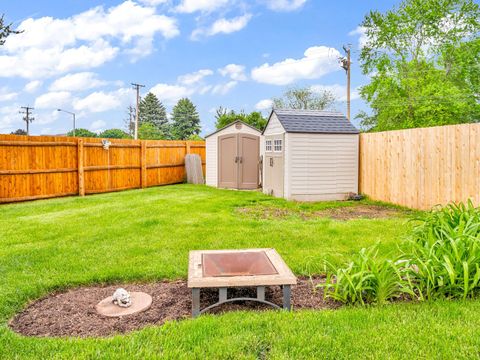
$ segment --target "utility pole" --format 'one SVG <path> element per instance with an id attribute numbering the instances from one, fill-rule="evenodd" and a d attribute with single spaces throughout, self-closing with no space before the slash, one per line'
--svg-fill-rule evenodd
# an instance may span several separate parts
<path id="1" fill-rule="evenodd" d="M 134 139 L 137 140 L 138 138 L 138 126 L 139 112 L 140 92 L 140 88 L 145 87 L 145 85 L 138 84 L 136 83 L 131 83 L 131 84 L 136 91 L 136 111 L 135 120 L 134 135 Z"/>
<path id="2" fill-rule="evenodd" d="M 349 45 L 344 45 L 343 48 L 346 54 L 346 58 L 344 57 L 340 59 L 341 63 L 341 67 L 346 71 L 347 77 L 347 117 L 351 122 L 351 99 L 350 101 L 351 93 L 351 44 L 347 44 Z"/>
<path id="3" fill-rule="evenodd" d="M 22 110 L 19 113 L 24 115 L 23 119 L 26 123 L 26 132 L 28 136 L 29 134 L 29 123 L 31 123 L 34 119 L 35 121 L 34 117 L 31 116 L 31 114 L 34 109 L 33 107 L 25 106 L 26 107 L 21 107 Z"/>

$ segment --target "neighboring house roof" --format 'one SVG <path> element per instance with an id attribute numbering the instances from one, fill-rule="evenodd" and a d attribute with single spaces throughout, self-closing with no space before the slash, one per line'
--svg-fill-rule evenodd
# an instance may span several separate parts
<path id="1" fill-rule="evenodd" d="M 261 133 L 262 132 L 258 129 L 240 120 L 238 120 L 231 123 L 220 129 L 216 130 L 216 131 L 205 136 L 205 138 L 209 137 L 221 131 L 238 123 L 242 123 L 241 124 L 251 128 L 259 133 Z"/>
<path id="2" fill-rule="evenodd" d="M 299 133 L 314 133 L 337 134 L 358 134 L 359 130 L 340 112 L 313 110 L 274 109 L 270 115 L 269 122 L 274 112 L 286 132 Z M 266 128 L 268 127 L 268 122 Z"/>

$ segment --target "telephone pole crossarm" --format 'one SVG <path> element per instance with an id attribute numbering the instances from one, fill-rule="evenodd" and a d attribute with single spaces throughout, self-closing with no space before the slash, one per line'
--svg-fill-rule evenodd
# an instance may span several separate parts
<path id="1" fill-rule="evenodd" d="M 35 120 L 35 118 L 31 116 L 32 112 L 35 109 L 32 107 L 27 106 L 23 106 L 22 105 L 21 110 L 19 113 L 24 115 L 23 120 L 24 121 L 26 122 L 26 132 L 28 136 L 29 134 L 29 124 Z"/>

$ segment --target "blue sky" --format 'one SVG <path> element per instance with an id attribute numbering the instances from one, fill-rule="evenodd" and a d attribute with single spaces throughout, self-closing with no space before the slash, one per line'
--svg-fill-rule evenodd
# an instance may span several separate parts
<path id="1" fill-rule="evenodd" d="M 292 85 L 311 85 L 315 89 L 331 89 L 338 97 L 335 109 L 345 112 L 345 73 L 336 62 L 344 44 L 351 43 L 353 60 L 352 75 L 352 114 L 369 107 L 357 96 L 355 89 L 369 81 L 361 74 L 357 61 L 362 35 L 359 25 L 365 14 L 374 9 L 384 11 L 393 7 L 398 1 L 381 0 L 346 0 L 342 1 L 310 0 L 175 0 L 97 1 L 89 0 L 61 1 L 0 1 L 7 21 L 24 30 L 23 34 L 10 37 L 0 51 L 0 134 L 26 127 L 19 114 L 20 106 L 35 106 L 31 134 L 60 134 L 71 130 L 70 116 L 56 111 L 59 107 L 77 113 L 77 126 L 97 131 L 109 128 L 124 128 L 127 106 L 134 103 L 134 94 L 130 82 L 145 84 L 142 94 L 153 91 L 170 111 L 179 97 L 189 97 L 196 105 L 201 117 L 203 135 L 214 130 L 214 109 L 220 106 L 230 109 L 247 111 L 260 110 L 267 114 L 270 100 Z"/>

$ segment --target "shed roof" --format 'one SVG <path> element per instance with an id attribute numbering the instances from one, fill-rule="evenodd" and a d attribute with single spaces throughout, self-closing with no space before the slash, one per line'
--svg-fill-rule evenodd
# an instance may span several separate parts
<path id="1" fill-rule="evenodd" d="M 205 138 L 209 137 L 221 131 L 237 124 L 237 123 L 241 123 L 241 124 L 246 126 L 258 132 L 259 133 L 261 133 L 262 132 L 258 129 L 240 120 L 237 120 L 217 130 L 216 131 L 205 136 Z"/>
<path id="2" fill-rule="evenodd" d="M 275 113 L 286 132 L 299 133 L 316 133 L 339 134 L 358 134 L 359 130 L 340 112 L 313 110 L 276 109 L 273 109 L 269 119 L 269 121 L 273 113 Z"/>

